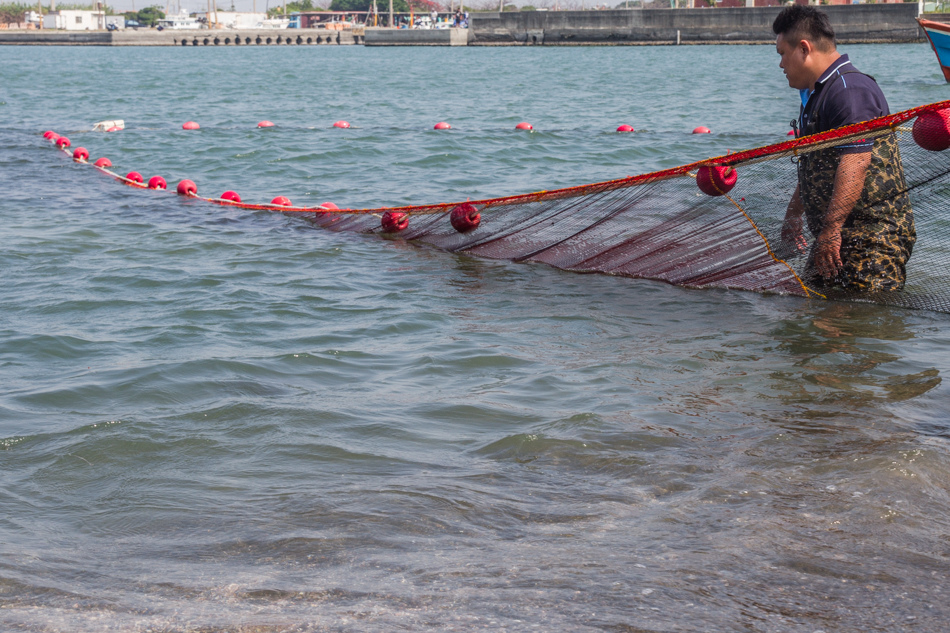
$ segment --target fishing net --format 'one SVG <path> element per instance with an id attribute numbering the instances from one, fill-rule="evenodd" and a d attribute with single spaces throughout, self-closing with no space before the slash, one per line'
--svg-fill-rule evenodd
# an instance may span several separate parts
<path id="1" fill-rule="evenodd" d="M 325 229 L 379 234 L 482 257 L 544 263 L 564 270 L 654 279 L 695 288 L 725 288 L 891 305 L 950 312 L 950 181 L 950 101 L 943 101 L 839 129 L 661 171 L 595 184 L 471 202 L 373 209 L 339 209 L 327 203 L 319 207 L 292 207 L 287 199 L 277 198 L 270 204 L 249 204 L 230 191 L 217 198 L 199 198 L 194 182 L 179 182 L 177 193 L 219 204 L 302 215 Z M 842 259 L 831 272 L 821 264 L 829 242 L 820 230 L 839 171 L 848 159 L 839 150 L 861 143 L 874 145 L 860 178 L 851 179 L 855 199 L 833 250 Z M 109 170 L 112 163 L 101 157 L 95 168 L 133 187 L 155 188 L 134 171 L 124 177 Z M 50 131 L 47 137 L 68 152 L 69 142 Z M 801 202 L 790 220 L 786 212 L 793 197 Z M 71 155 L 83 163 L 89 152 L 79 147 Z"/>
<path id="2" fill-rule="evenodd" d="M 728 288 L 855 301 L 863 301 L 950 312 L 950 181 L 950 152 L 938 151 L 950 147 L 949 101 L 916 108 L 868 122 L 658 172 L 584 186 L 466 203 L 314 213 L 313 222 L 329 230 L 381 233 L 451 251 L 515 261 L 540 262 L 566 270 L 662 280 L 679 286 Z M 874 142 L 873 157 L 862 193 L 841 233 L 844 268 L 852 267 L 828 279 L 816 270 L 815 255 L 818 240 L 805 213 L 800 235 L 786 224 L 786 209 L 802 177 L 802 202 L 816 208 L 831 191 L 816 191 L 806 181 L 833 178 L 839 159 L 838 148 L 861 140 Z M 900 269 L 906 262 L 906 283 Z"/>

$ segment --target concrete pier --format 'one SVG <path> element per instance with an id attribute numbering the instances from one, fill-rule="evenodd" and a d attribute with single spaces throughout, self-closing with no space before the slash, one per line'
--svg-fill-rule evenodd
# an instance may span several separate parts
<path id="1" fill-rule="evenodd" d="M 516 46 L 522 45 L 565 46 L 588 45 L 774 44 L 771 24 L 781 7 L 767 7 L 690 9 L 646 9 L 591 11 L 551 11 L 470 13 L 470 29 L 403 29 L 371 28 L 346 30 L 308 29 L 165 30 L 141 29 L 137 31 L 0 31 L 0 45 L 197 46 L 314 45 L 419 46 Z M 915 20 L 918 9 L 916 2 L 895 4 L 827 5 L 821 7 L 829 16 L 841 43 L 888 43 L 925 41 Z"/>
<path id="2" fill-rule="evenodd" d="M 351 45 L 363 43 L 362 31 L 313 29 L 251 29 L 217 30 L 168 30 L 140 29 L 142 30 L 106 31 L 0 31 L 0 45 L 78 45 L 101 46 L 250 46 L 273 45 Z"/>
<path id="3" fill-rule="evenodd" d="M 473 36 L 468 45 L 556 45 L 719 44 L 773 43 L 775 38 L 771 30 L 772 23 L 782 6 L 738 8 L 614 10 L 598 11 L 546 11 L 491 13 L 471 13 L 470 18 Z M 915 21 L 919 6 L 915 3 L 893 4 L 829 5 L 820 8 L 828 14 L 840 43 L 916 42 L 924 40 Z"/>
<path id="4" fill-rule="evenodd" d="M 407 29 L 373 28 L 365 28 L 365 46 L 464 46 L 468 45 L 472 36 L 472 30 L 459 28 L 435 29 Z"/>

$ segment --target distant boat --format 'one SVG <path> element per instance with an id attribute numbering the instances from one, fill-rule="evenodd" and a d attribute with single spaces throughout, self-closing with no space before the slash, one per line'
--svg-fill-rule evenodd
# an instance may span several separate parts
<path id="1" fill-rule="evenodd" d="M 188 14 L 187 10 L 183 9 L 178 15 L 167 15 L 165 19 L 158 20 L 157 25 L 163 29 L 180 30 L 187 30 L 205 28 L 202 24 Z"/>
<path id="2" fill-rule="evenodd" d="M 264 20 L 257 25 L 258 28 L 271 29 L 284 29 L 289 28 L 290 23 L 289 18 L 272 18 Z"/>
<path id="3" fill-rule="evenodd" d="M 946 80 L 950 83 L 950 24 L 932 21 L 920 18 L 917 18 L 918 23 L 925 33 L 936 55 Z"/>

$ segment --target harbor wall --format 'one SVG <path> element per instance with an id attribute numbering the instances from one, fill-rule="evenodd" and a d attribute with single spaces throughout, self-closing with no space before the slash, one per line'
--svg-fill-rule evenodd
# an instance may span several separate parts
<path id="1" fill-rule="evenodd" d="M 142 30 L 72 32 L 47 30 L 35 31 L 0 31 L 0 45 L 80 45 L 103 46 L 223 46 L 288 45 L 350 45 L 363 43 L 362 32 L 315 29 L 249 29 L 205 30 L 168 30 L 140 29 Z"/>
<path id="2" fill-rule="evenodd" d="M 659 44 L 770 43 L 776 39 L 771 29 L 772 22 L 782 7 L 768 7 L 687 9 L 651 9 L 588 11 L 549 11 L 486 13 L 471 13 L 470 20 L 473 36 L 468 45 L 616 45 Z M 915 42 L 924 40 L 915 20 L 919 8 L 916 3 L 894 4 L 830 5 L 821 7 L 828 15 L 841 43 Z"/>
<path id="3" fill-rule="evenodd" d="M 472 30 L 459 28 L 437 29 L 413 29 L 365 28 L 365 46 L 463 46 L 468 45 L 472 34 Z"/>
<path id="4" fill-rule="evenodd" d="M 200 46 L 281 45 L 341 45 L 364 44 L 374 46 L 456 46 L 465 45 L 488 46 L 532 45 L 557 46 L 584 45 L 709 44 L 770 44 L 775 41 L 770 26 L 781 7 L 744 7 L 740 8 L 607 10 L 603 11 L 543 11 L 470 14 L 470 29 L 445 29 L 419 30 L 372 28 L 354 30 L 298 29 L 157 30 L 151 29 L 116 31 L 0 31 L 0 45 Z M 888 43 L 925 41 L 915 19 L 919 6 L 915 3 L 895 4 L 829 5 L 821 7 L 827 12 L 841 43 Z"/>

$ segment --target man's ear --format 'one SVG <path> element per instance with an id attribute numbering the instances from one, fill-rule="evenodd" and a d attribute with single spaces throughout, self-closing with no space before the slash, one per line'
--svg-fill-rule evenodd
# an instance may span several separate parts
<path id="1" fill-rule="evenodd" d="M 804 57 L 807 57 L 815 51 L 813 43 L 806 39 L 801 39 L 798 44 L 798 50 L 802 53 Z"/>

